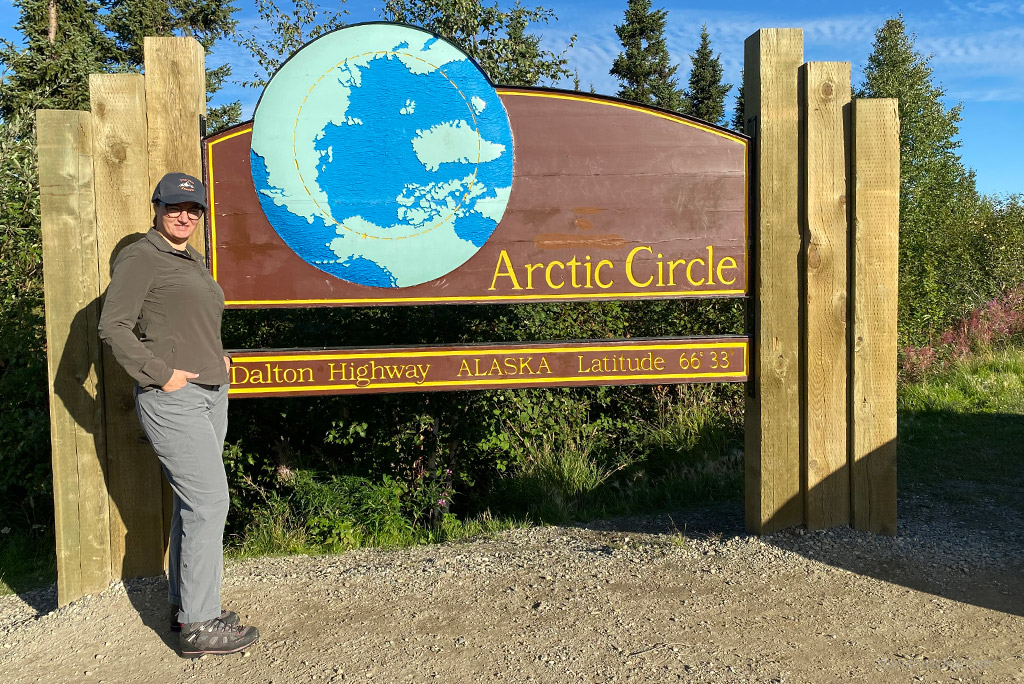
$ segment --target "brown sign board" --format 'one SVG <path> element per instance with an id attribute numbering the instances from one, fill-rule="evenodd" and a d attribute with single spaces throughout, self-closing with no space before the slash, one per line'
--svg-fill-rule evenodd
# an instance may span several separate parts
<path id="1" fill-rule="evenodd" d="M 261 207 L 250 166 L 253 123 L 242 124 L 203 141 L 211 207 L 207 228 L 211 271 L 225 292 L 228 308 L 243 308 L 567 301 L 696 297 L 742 297 L 748 293 L 748 141 L 744 136 L 681 116 L 612 98 L 548 89 L 497 87 L 514 138 L 514 173 L 506 208 L 491 236 L 465 263 L 442 277 L 407 287 L 379 287 L 356 284 L 331 275 L 302 259 L 275 231 Z"/>
<path id="2" fill-rule="evenodd" d="M 386 393 L 564 386 L 650 384 L 675 384 L 699 382 L 746 382 L 748 375 L 748 339 L 731 336 L 714 338 L 638 339 L 610 341 L 568 342 L 324 350 L 269 350 L 236 352 L 233 356 L 230 395 L 237 398 Z"/>

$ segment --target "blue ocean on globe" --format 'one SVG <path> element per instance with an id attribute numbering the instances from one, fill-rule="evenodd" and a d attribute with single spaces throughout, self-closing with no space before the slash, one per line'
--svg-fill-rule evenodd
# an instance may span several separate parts
<path id="1" fill-rule="evenodd" d="M 276 80 L 292 78 L 284 68 L 274 76 L 257 109 L 251 155 L 252 176 L 263 211 L 276 232 L 304 261 L 347 282 L 376 287 L 406 287 L 439 278 L 464 263 L 488 240 L 499 222 L 511 189 L 514 162 L 512 133 L 501 100 L 477 65 L 450 45 L 414 28 L 390 26 L 416 34 L 409 39 L 390 43 L 361 60 L 349 59 L 335 64 L 337 52 L 324 51 L 330 62 L 316 79 L 317 68 L 306 67 L 303 77 L 312 84 L 288 84 L 295 91 L 320 95 L 293 102 L 265 102 Z M 312 134 L 301 144 L 291 139 L 305 130 Z"/>

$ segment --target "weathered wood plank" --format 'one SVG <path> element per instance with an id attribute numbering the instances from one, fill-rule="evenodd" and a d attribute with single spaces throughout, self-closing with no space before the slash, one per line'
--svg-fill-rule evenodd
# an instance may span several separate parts
<path id="1" fill-rule="evenodd" d="M 193 38 L 165 37 L 146 37 L 144 41 L 145 74 L 149 148 L 149 186 L 151 190 L 165 173 L 178 171 L 202 178 L 202 165 L 200 133 L 200 121 L 205 112 L 205 60 L 203 47 Z M 197 230 L 189 243 L 205 255 L 205 238 L 202 230 Z"/>
<path id="2" fill-rule="evenodd" d="M 852 307 L 853 311 L 851 400 L 852 514 L 854 528 L 895 536 L 897 528 L 896 438 L 897 308 L 899 229 L 899 119 L 896 99 L 853 100 L 852 108 L 853 140 L 852 178 L 853 182 L 853 242 Z"/>
<path id="3" fill-rule="evenodd" d="M 805 523 L 810 530 L 850 524 L 850 475 L 847 452 L 847 251 L 848 234 L 847 177 L 849 141 L 849 104 L 851 97 L 851 68 L 849 62 L 813 62 L 804 65 L 802 76 L 805 135 L 803 176 L 805 229 L 803 261 L 805 272 L 805 313 L 802 332 L 803 338 L 804 389 L 802 413 L 805 484 Z"/>
<path id="4" fill-rule="evenodd" d="M 45 314 L 47 338 L 58 579 L 58 601 L 61 605 L 108 586 L 110 575 L 108 504 L 106 495 L 103 396 L 97 367 L 102 364 L 97 333 L 99 285 L 97 280 L 91 120 L 89 112 L 40 110 L 37 114 L 37 136 L 44 271 Z"/>
<path id="5" fill-rule="evenodd" d="M 752 281 L 754 382 L 749 383 L 745 414 L 746 524 L 752 532 L 761 533 L 796 525 L 804 521 L 800 474 L 799 319 L 799 284 L 798 263 L 801 241 L 798 213 L 799 173 L 799 134 L 798 70 L 803 61 L 802 29 L 762 29 L 745 40 L 745 78 L 746 132 L 755 137 L 757 167 L 753 189 L 753 251 L 758 263 Z"/>
<path id="6" fill-rule="evenodd" d="M 95 74 L 90 77 L 90 91 L 93 125 L 97 212 L 97 233 L 100 289 L 103 293 L 110 281 L 110 268 L 120 249 L 141 237 L 151 224 L 151 217 L 145 88 L 145 78 L 138 74 Z M 135 412 L 132 390 L 134 382 L 114 359 L 109 349 L 104 345 L 104 377 L 107 438 L 108 488 L 111 505 L 111 575 L 120 578 L 159 574 L 163 568 L 164 535 L 161 480 L 163 476 L 156 458 L 144 440 Z"/>

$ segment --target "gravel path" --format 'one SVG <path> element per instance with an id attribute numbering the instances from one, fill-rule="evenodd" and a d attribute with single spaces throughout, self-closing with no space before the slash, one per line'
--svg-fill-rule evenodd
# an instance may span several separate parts
<path id="1" fill-rule="evenodd" d="M 128 581 L 57 610 L 54 588 L 0 599 L 0 682 L 176 682 L 180 681 L 315 682 L 365 681 L 650 682 L 1024 682 L 1024 543 L 1019 516 L 992 508 L 967 519 L 932 501 L 902 499 L 900 536 L 891 539 L 842 529 L 820 532 L 792 530 L 756 538 L 743 533 L 740 505 L 732 504 L 672 515 L 602 521 L 591 525 L 531 528 L 464 543 L 399 550 L 360 550 L 333 557 L 262 558 L 227 564 L 225 602 L 262 631 L 262 640 L 242 654 L 183 661 L 175 652 L 176 638 L 166 627 L 165 583 L 155 578 Z"/>

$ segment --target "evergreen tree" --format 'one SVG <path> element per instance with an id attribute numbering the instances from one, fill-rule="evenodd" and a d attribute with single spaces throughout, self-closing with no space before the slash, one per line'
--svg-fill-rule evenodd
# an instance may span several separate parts
<path id="1" fill-rule="evenodd" d="M 484 71 L 493 82 L 508 85 L 532 86 L 544 83 L 554 83 L 564 78 L 571 78 L 573 73 L 568 67 L 567 53 L 576 40 L 573 35 L 568 45 L 559 53 L 540 48 L 541 36 L 527 31 L 529 25 L 537 23 L 545 24 L 555 18 L 553 12 L 542 7 L 530 9 L 524 7 L 518 2 L 508 11 L 502 11 L 497 4 L 485 5 L 482 0 L 386 0 L 383 15 L 389 21 L 408 23 L 426 29 L 444 37 L 457 45 L 478 62 Z"/>
<path id="2" fill-rule="evenodd" d="M 696 52 L 690 56 L 691 66 L 688 88 L 684 93 L 684 111 L 688 114 L 702 120 L 715 124 L 721 123 L 725 113 L 724 100 L 732 85 L 722 83 L 723 70 L 719 56 L 715 56 L 711 50 L 710 39 L 706 24 L 702 26 L 700 45 Z"/>
<path id="3" fill-rule="evenodd" d="M 987 275 L 992 269 L 984 254 L 985 238 L 980 234 L 976 217 L 979 207 L 973 172 L 964 167 L 956 151 L 960 143 L 956 140 L 963 107 L 959 104 L 948 109 L 941 103 L 945 93 L 942 87 L 934 84 L 929 59 L 915 51 L 913 37 L 908 35 L 901 15 L 888 21 L 876 32 L 873 50 L 864 69 L 864 83 L 857 94 L 862 97 L 897 98 L 900 121 L 900 331 L 903 342 L 924 343 L 931 335 L 946 328 L 984 298 L 993 294 Z"/>
<path id="4" fill-rule="evenodd" d="M 107 0 L 107 13 L 101 18 L 114 44 L 113 59 L 123 70 L 141 70 L 144 61 L 143 42 L 144 37 L 183 35 L 193 36 L 208 53 L 216 41 L 233 33 L 237 22 L 232 15 L 238 10 L 230 1 L 216 0 Z M 207 131 L 213 132 L 238 122 L 241 114 L 241 105 L 238 101 L 207 110 Z M 207 103 L 231 73 L 231 65 L 225 64 L 212 69 L 206 68 Z"/>
<path id="5" fill-rule="evenodd" d="M 17 112 L 41 108 L 64 109 L 85 109 L 88 104 L 88 78 L 91 73 L 108 71 L 112 65 L 112 41 L 101 29 L 99 4 L 90 0 L 15 0 L 14 4 L 19 9 L 20 17 L 14 28 L 24 37 L 25 45 L 21 49 L 8 39 L 0 39 L 0 65 L 5 76 L 0 85 L 0 116 L 5 120 Z"/>
<path id="6" fill-rule="evenodd" d="M 617 78 L 621 85 L 618 96 L 622 98 L 679 112 L 685 103 L 675 76 L 678 66 L 671 64 L 664 36 L 667 12 L 663 9 L 651 10 L 651 0 L 629 0 L 623 23 L 614 27 L 624 49 L 614 61 L 610 73 Z"/>
<path id="7" fill-rule="evenodd" d="M 745 119 L 744 74 L 741 68 L 741 77 L 737 92 L 737 99 L 734 107 L 734 111 L 731 123 L 731 128 L 736 131 L 741 133 L 745 133 Z"/>

